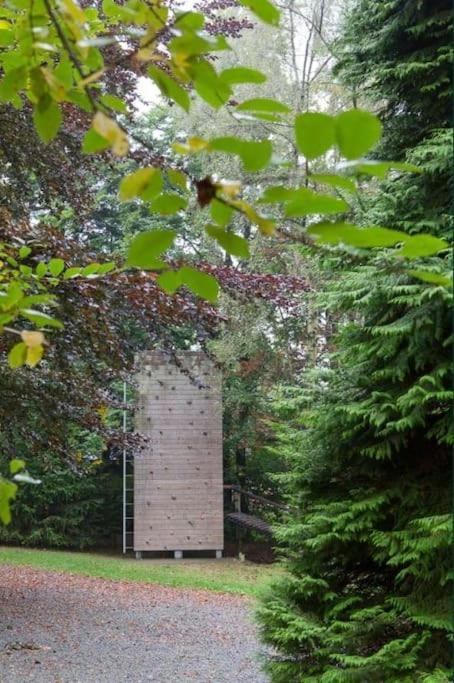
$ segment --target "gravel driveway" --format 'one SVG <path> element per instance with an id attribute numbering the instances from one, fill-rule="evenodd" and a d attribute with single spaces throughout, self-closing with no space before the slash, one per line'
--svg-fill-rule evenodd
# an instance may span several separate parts
<path id="1" fill-rule="evenodd" d="M 109 683 L 153 681 L 157 683 L 266 683 L 267 679 L 261 672 L 258 659 L 260 649 L 251 616 L 251 604 L 248 598 L 205 591 L 167 588 L 159 586 L 94 579 L 71 574 L 39 571 L 26 567 L 2 567 L 0 571 L 0 683 Z"/>

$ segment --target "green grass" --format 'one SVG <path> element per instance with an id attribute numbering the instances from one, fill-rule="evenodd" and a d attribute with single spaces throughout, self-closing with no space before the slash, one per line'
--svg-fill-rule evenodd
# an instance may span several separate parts
<path id="1" fill-rule="evenodd" d="M 88 553 L 4 547 L 0 547 L 0 565 L 21 565 L 49 571 L 59 571 L 112 580 L 139 582 L 175 587 L 210 590 L 252 596 L 256 596 L 270 580 L 283 571 L 276 565 L 261 565 L 229 558 L 220 560 L 210 559 L 187 559 L 179 560 L 147 559 L 137 560 L 117 556 Z"/>

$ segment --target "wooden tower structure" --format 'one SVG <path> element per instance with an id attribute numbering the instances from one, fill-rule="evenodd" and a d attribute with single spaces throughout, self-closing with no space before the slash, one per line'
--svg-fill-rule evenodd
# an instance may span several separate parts
<path id="1" fill-rule="evenodd" d="M 147 438 L 144 449 L 134 457 L 134 521 L 133 548 L 139 558 L 144 551 L 173 551 L 175 558 L 181 558 L 184 551 L 216 551 L 216 556 L 221 558 L 223 547 L 223 482 L 221 376 L 214 364 L 202 352 L 182 352 L 178 354 L 178 365 L 163 352 L 149 351 L 138 355 L 138 399 L 135 414 L 135 429 Z"/>

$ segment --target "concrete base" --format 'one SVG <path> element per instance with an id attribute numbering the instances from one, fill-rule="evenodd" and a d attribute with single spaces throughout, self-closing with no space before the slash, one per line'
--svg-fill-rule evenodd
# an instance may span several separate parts
<path id="1" fill-rule="evenodd" d="M 135 558 L 138 559 L 142 559 L 142 552 L 140 551 L 135 551 Z"/>
<path id="2" fill-rule="evenodd" d="M 223 551 L 221 550 L 216 550 L 215 553 L 216 553 L 215 555 L 216 559 L 222 559 L 223 555 Z"/>
<path id="3" fill-rule="evenodd" d="M 174 553 L 174 559 L 182 559 L 183 557 L 183 551 L 179 550 L 175 550 Z"/>

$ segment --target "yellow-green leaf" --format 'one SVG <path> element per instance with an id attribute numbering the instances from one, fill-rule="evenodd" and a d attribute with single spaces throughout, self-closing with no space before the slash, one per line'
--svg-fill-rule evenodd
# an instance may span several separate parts
<path id="1" fill-rule="evenodd" d="M 348 159 L 358 159 L 372 149 L 380 139 L 382 130 L 382 126 L 377 116 L 369 112 L 358 109 L 353 109 L 342 113 L 337 116 L 335 120 L 336 126 L 336 137 L 338 146 L 342 154 Z"/>
<path id="2" fill-rule="evenodd" d="M 243 164 L 245 170 L 252 172 L 261 170 L 267 166 L 271 158 L 272 152 L 272 146 L 270 140 L 254 141 L 243 140 L 239 138 L 226 136 L 212 139 L 210 143 L 212 150 L 239 155 L 242 160 Z"/>
<path id="3" fill-rule="evenodd" d="M 87 132 L 84 137 L 82 143 L 82 150 L 84 154 L 88 154 L 97 153 L 106 149 L 110 146 L 109 141 L 104 137 L 91 128 Z"/>
<path id="4" fill-rule="evenodd" d="M 172 215 L 185 208 L 187 204 L 187 200 L 179 195 L 174 193 L 164 193 L 157 197 L 151 204 L 151 209 L 163 215 Z"/>
<path id="5" fill-rule="evenodd" d="M 40 98 L 33 111 L 33 119 L 35 127 L 41 139 L 46 143 L 50 142 L 57 134 L 62 121 L 62 117 L 60 109 L 57 103 L 46 93 Z"/>
<path id="6" fill-rule="evenodd" d="M 14 498 L 16 494 L 17 490 L 17 485 L 1 477 L 0 478 L 0 519 L 4 525 L 9 524 L 11 520 L 11 516 L 10 503 Z"/>
<path id="7" fill-rule="evenodd" d="M 148 73 L 160 90 L 162 94 L 178 104 L 188 113 L 190 106 L 190 100 L 187 91 L 182 87 L 173 79 L 160 69 L 154 66 L 150 66 L 148 69 Z"/>
<path id="8" fill-rule="evenodd" d="M 227 253 L 240 258 L 248 258 L 250 254 L 249 249 L 248 241 L 244 238 L 222 228 L 218 226 L 211 225 L 207 225 L 205 229 L 208 234 L 215 239 L 218 243 Z"/>
<path id="9" fill-rule="evenodd" d="M 280 16 L 279 10 L 268 0 L 239 0 L 241 4 L 249 9 L 259 18 L 264 22 L 276 26 L 279 24 Z"/>
<path id="10" fill-rule="evenodd" d="M 172 295 L 178 288 L 182 283 L 181 275 L 179 271 L 167 270 L 162 273 L 158 276 L 156 281 L 159 285 L 167 294 Z"/>
<path id="11" fill-rule="evenodd" d="M 172 184 L 177 186 L 184 190 L 188 189 L 187 188 L 187 176 L 181 170 L 171 168 L 167 170 L 167 175 L 169 180 Z"/>
<path id="12" fill-rule="evenodd" d="M 8 354 L 8 362 L 10 367 L 14 369 L 20 367 L 25 363 L 27 348 L 26 344 L 23 342 L 19 342 L 13 346 L 10 350 Z"/>
<path id="13" fill-rule="evenodd" d="M 378 226 L 359 227 L 352 224 L 344 223 L 329 223 L 324 222 L 312 225 L 307 230 L 308 234 L 314 236 L 319 243 L 332 244 L 332 245 L 343 244 L 361 248 L 382 247 L 390 247 L 404 240 L 406 235 L 400 231 L 392 230 Z"/>
<path id="14" fill-rule="evenodd" d="M 41 360 L 43 356 L 44 351 L 44 347 L 41 345 L 38 345 L 27 347 L 25 364 L 31 367 L 35 367 Z"/>
<path id="15" fill-rule="evenodd" d="M 285 216 L 304 216 L 312 214 L 327 214 L 342 213 L 349 210 L 349 205 L 342 199 L 329 195 L 316 193 L 308 189 L 303 188 L 297 191 L 299 194 L 297 198 L 290 201 L 285 205 Z"/>
<path id="16" fill-rule="evenodd" d="M 162 187 L 162 175 L 160 170 L 150 167 L 146 167 L 129 174 L 122 179 L 119 189 L 119 196 L 121 201 L 128 201 L 138 196 L 141 197 L 146 193 L 148 199 L 155 197 L 160 191 Z"/>
<path id="17" fill-rule="evenodd" d="M 104 94 L 99 98 L 102 103 L 106 106 L 120 113 L 127 113 L 127 107 L 124 101 L 118 97 L 114 95 L 110 94 Z"/>
<path id="18" fill-rule="evenodd" d="M 64 269 L 65 265 L 63 259 L 58 258 L 54 258 L 49 261 L 48 266 L 49 272 L 50 272 L 52 276 L 56 277 L 61 274 Z"/>
<path id="19" fill-rule="evenodd" d="M 117 156 L 125 156 L 129 149 L 129 143 L 127 134 L 124 132 L 115 120 L 106 115 L 102 112 L 98 111 L 95 115 L 92 122 L 92 128 L 100 136 L 108 140 L 113 153 Z"/>
<path id="20" fill-rule="evenodd" d="M 336 138 L 336 127 L 333 117 L 322 113 L 315 113 L 307 112 L 297 116 L 295 120 L 295 133 L 298 150 L 309 160 L 314 159 L 326 153 L 335 144 Z"/>
<path id="21" fill-rule="evenodd" d="M 233 208 L 224 202 L 215 199 L 210 202 L 210 208 L 212 219 L 219 225 L 223 227 L 227 225 L 230 221 L 233 213 Z"/>
<path id="22" fill-rule="evenodd" d="M 240 111 L 263 112 L 281 114 L 290 113 L 291 109 L 286 105 L 273 99 L 267 98 L 254 98 L 245 101 L 237 105 L 236 109 Z"/>
<path id="23" fill-rule="evenodd" d="M 355 193 L 357 192 L 357 188 L 354 181 L 352 179 L 337 175 L 331 174 L 311 174 L 310 178 L 313 182 L 327 185 L 350 192 Z"/>
<path id="24" fill-rule="evenodd" d="M 181 277 L 182 283 L 186 285 L 193 293 L 212 302 L 217 300 L 219 288 L 217 281 L 212 275 L 199 271 L 191 267 L 183 267 L 178 271 Z"/>
<path id="25" fill-rule="evenodd" d="M 176 236 L 176 232 L 172 230 L 158 230 L 138 234 L 132 241 L 128 249 L 127 266 L 134 266 L 145 269 L 160 269 L 165 265 L 158 257 L 172 245 Z"/>
<path id="26" fill-rule="evenodd" d="M 444 240 L 429 234 L 418 234 L 420 235 L 406 236 L 401 249 L 399 250 L 398 255 L 407 257 L 408 258 L 415 258 L 433 255 L 448 248 L 449 244 Z"/>
<path id="27" fill-rule="evenodd" d="M 249 83 L 255 83 L 257 84 L 264 83 L 268 78 L 260 71 L 244 67 L 231 67 L 233 68 L 228 68 L 222 71 L 219 76 L 222 80 L 230 85 Z"/>
<path id="28" fill-rule="evenodd" d="M 453 281 L 451 277 L 438 273 L 428 271 L 416 270 L 407 270 L 408 274 L 422 281 L 439 286 L 448 287 L 452 287 Z"/>
<path id="29" fill-rule="evenodd" d="M 15 474 L 19 471 L 25 468 L 26 463 L 25 462 L 25 461 L 20 459 L 14 458 L 9 463 L 9 467 L 10 473 L 14 475 Z"/>

